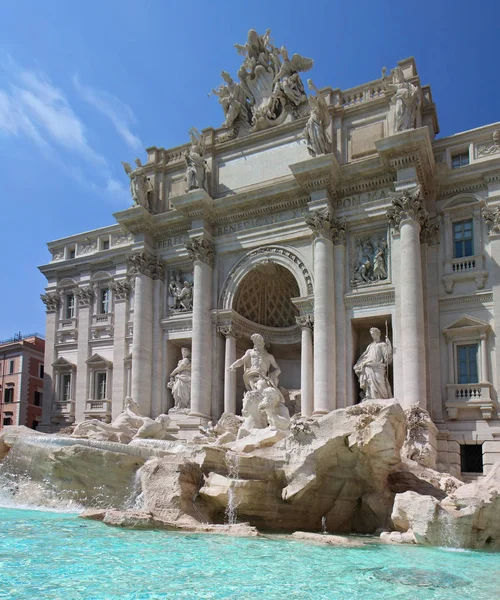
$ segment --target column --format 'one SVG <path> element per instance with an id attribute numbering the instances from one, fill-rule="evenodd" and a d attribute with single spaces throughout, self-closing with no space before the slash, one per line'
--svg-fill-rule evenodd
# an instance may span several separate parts
<path id="1" fill-rule="evenodd" d="M 481 343 L 481 382 L 489 382 L 488 374 L 487 351 L 487 335 L 485 331 L 483 334 L 482 332 L 480 337 Z"/>
<path id="2" fill-rule="evenodd" d="M 52 405 L 55 399 L 55 393 L 56 383 L 54 380 L 54 373 L 52 365 L 56 360 L 55 351 L 55 341 L 57 322 L 57 318 L 60 302 L 60 298 L 57 292 L 40 295 L 46 307 L 46 322 L 45 341 L 44 364 L 43 398 L 42 405 L 42 425 L 39 430 L 46 432 L 50 430 Z"/>
<path id="3" fill-rule="evenodd" d="M 238 335 L 230 324 L 229 326 L 219 326 L 219 333 L 225 337 L 225 349 L 224 372 L 224 412 L 236 414 L 236 401 L 237 373 L 234 371 L 229 371 L 229 367 L 236 361 L 236 340 Z"/>
<path id="4" fill-rule="evenodd" d="M 192 342 L 192 373 L 191 396 L 191 416 L 199 417 L 205 419 L 210 419 L 211 407 L 212 372 L 212 334 L 211 309 L 214 252 L 213 243 L 203 236 L 197 236 L 185 245 L 194 266 L 193 289 Z"/>
<path id="5" fill-rule="evenodd" d="M 346 258 L 345 229 L 341 228 L 338 233 L 334 238 L 334 265 L 335 287 L 335 316 L 336 338 L 336 360 L 337 364 L 336 375 L 336 408 L 345 407 L 352 402 L 347 400 L 346 361 L 346 346 L 347 342 L 346 325 L 346 314 L 344 302 L 345 288 L 345 272 Z"/>
<path id="6" fill-rule="evenodd" d="M 392 226 L 400 231 L 400 262 L 401 326 L 403 377 L 403 387 L 404 393 L 403 406 L 407 408 L 414 404 L 418 404 L 424 408 L 427 408 L 424 308 L 420 237 L 421 226 L 427 221 L 427 213 L 423 207 L 423 201 L 420 195 L 420 188 L 418 187 L 410 191 L 406 190 L 392 200 L 392 206 L 388 212 L 388 217 Z"/>
<path id="7" fill-rule="evenodd" d="M 163 356 L 163 333 L 160 321 L 163 315 L 164 297 L 165 292 L 164 287 L 164 268 L 162 273 L 157 273 L 153 283 L 153 304 L 152 308 L 153 316 L 153 354 L 152 377 L 152 416 L 155 417 L 162 413 L 162 394 L 165 383 L 164 384 L 163 367 L 164 363 Z"/>
<path id="8" fill-rule="evenodd" d="M 116 418 L 122 410 L 124 406 L 124 401 L 127 393 L 126 374 L 127 369 L 124 361 L 126 356 L 127 348 L 127 342 L 126 338 L 128 318 L 128 302 L 130 291 L 130 285 L 127 280 L 119 280 L 111 283 L 110 287 L 112 291 L 112 301 L 114 317 L 114 336 L 113 359 L 112 405 L 112 421 Z"/>
<path id="9" fill-rule="evenodd" d="M 75 406 L 75 422 L 79 423 L 85 419 L 85 413 L 88 396 L 88 370 L 87 361 L 89 357 L 89 339 L 94 292 L 91 286 L 77 288 L 75 291 L 75 299 L 78 303 L 78 348 L 76 364 L 76 382 L 73 383 Z"/>
<path id="10" fill-rule="evenodd" d="M 305 218 L 306 222 L 312 230 L 314 249 L 314 343 L 314 414 L 319 415 L 328 413 L 336 408 L 336 396 L 335 307 L 334 256 L 333 240 L 338 233 L 338 229 L 341 225 L 337 220 L 333 219 L 327 210 L 315 211 Z"/>
<path id="11" fill-rule="evenodd" d="M 296 318 L 296 322 L 301 328 L 301 396 L 301 414 L 305 416 L 311 416 L 314 408 L 313 404 L 314 400 L 314 388 L 313 383 L 314 379 L 313 368 L 313 326 L 314 320 L 312 315 L 303 315 Z"/>
<path id="12" fill-rule="evenodd" d="M 132 400 L 138 404 L 141 412 L 145 416 L 151 416 L 152 398 L 152 361 L 153 357 L 152 346 L 152 331 L 153 277 L 156 267 L 156 259 L 144 250 L 133 254 L 129 258 L 129 274 L 135 277 L 135 292 L 133 326 L 132 358 L 131 393 Z"/>

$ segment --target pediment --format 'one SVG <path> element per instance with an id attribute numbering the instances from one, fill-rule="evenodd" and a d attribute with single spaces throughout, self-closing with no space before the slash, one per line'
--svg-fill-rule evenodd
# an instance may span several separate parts
<path id="1" fill-rule="evenodd" d="M 75 369 L 76 365 L 72 363 L 65 358 L 63 357 L 59 357 L 56 361 L 52 363 L 52 367 L 56 369 L 66 368 Z"/>
<path id="2" fill-rule="evenodd" d="M 490 328 L 489 324 L 475 317 L 464 314 L 458 319 L 443 329 L 443 334 L 448 337 L 454 337 L 462 335 L 466 335 L 476 333 L 484 333 Z"/>
<path id="3" fill-rule="evenodd" d="M 112 361 L 110 361 L 106 359 L 100 355 L 96 353 L 85 362 L 89 366 L 101 366 L 112 367 Z"/>

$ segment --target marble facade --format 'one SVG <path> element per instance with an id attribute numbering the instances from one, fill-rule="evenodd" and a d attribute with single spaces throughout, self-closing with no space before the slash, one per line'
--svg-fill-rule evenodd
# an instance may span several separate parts
<path id="1" fill-rule="evenodd" d="M 227 368 L 251 347 L 250 335 L 261 333 L 281 368 L 280 385 L 288 395 L 299 398 L 304 415 L 321 415 L 359 402 L 361 390 L 353 366 L 370 342 L 369 328 L 388 329 L 394 352 L 388 376 L 393 395 L 406 409 L 416 404 L 428 410 L 437 427 L 438 462 L 452 471 L 460 471 L 460 444 L 482 443 L 485 470 L 500 457 L 500 426 L 498 396 L 500 356 L 495 347 L 496 316 L 500 317 L 500 169 L 499 122 L 438 140 L 438 118 L 430 87 L 421 83 L 413 57 L 399 62 L 391 74 L 347 90 L 323 87 L 309 102 L 299 74 L 313 62 L 300 56 L 298 62 L 270 44 L 268 36 L 252 36 L 240 50 L 245 57 L 238 83 L 226 73 L 217 94 L 224 110 L 224 126 L 191 133 L 191 141 L 175 149 L 147 148 L 147 162 L 126 166 L 135 205 L 115 214 L 115 225 L 51 242 L 52 261 L 40 268 L 48 281 L 44 296 L 47 315 L 43 425 L 49 431 L 93 417 L 108 422 L 120 415 L 126 399 L 133 399 L 143 415 L 155 418 L 175 406 L 168 383 L 185 347 L 191 350 L 191 393 L 189 414 L 174 414 L 169 431 L 183 437 L 230 411 L 240 414 L 244 388 L 241 376 Z M 182 304 L 171 290 L 177 279 L 188 284 L 189 301 Z M 456 253 L 458 224 L 465 224 L 470 247 Z M 465 384 L 461 348 L 468 348 L 467 370 L 476 359 L 476 374 Z M 268 84 L 268 93 L 254 97 L 259 76 Z M 312 126 L 317 140 L 311 152 Z"/>

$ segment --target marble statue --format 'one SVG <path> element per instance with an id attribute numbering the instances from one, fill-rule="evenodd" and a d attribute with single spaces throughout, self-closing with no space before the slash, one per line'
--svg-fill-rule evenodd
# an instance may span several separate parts
<path id="1" fill-rule="evenodd" d="M 387 374 L 387 367 L 392 361 L 392 346 L 386 332 L 385 342 L 380 342 L 381 334 L 379 328 L 373 327 L 370 330 L 373 341 L 366 349 L 353 367 L 356 374 L 358 376 L 361 389 L 364 395 L 362 400 L 375 399 L 389 399 L 393 397 Z"/>
<path id="2" fill-rule="evenodd" d="M 228 370 L 232 372 L 243 365 L 244 369 L 243 379 L 246 389 L 243 399 L 243 405 L 242 410 L 243 422 L 238 432 L 238 439 L 251 434 L 253 430 L 263 429 L 268 427 L 282 431 L 288 431 L 290 426 L 290 417 L 288 409 L 285 405 L 284 397 L 278 386 L 281 371 L 273 355 L 267 352 L 263 337 L 256 333 L 251 336 L 254 347 L 246 352 L 243 357 L 233 363 Z"/>
<path id="3" fill-rule="evenodd" d="M 203 137 L 194 127 L 189 132 L 191 143 L 189 148 L 185 153 L 186 171 L 187 191 L 198 189 L 202 189 L 207 190 L 206 171 L 206 162 L 204 157 L 205 149 L 205 145 Z"/>
<path id="4" fill-rule="evenodd" d="M 167 433 L 167 428 L 169 427 L 171 420 L 169 416 L 165 414 L 160 414 L 155 420 L 147 417 L 142 417 L 142 425 L 132 439 L 166 439 L 175 440 L 175 437 Z"/>
<path id="5" fill-rule="evenodd" d="M 191 397 L 191 354 L 189 348 L 181 348 L 182 359 L 179 361 L 177 366 L 170 375 L 170 380 L 166 386 L 171 389 L 175 404 L 174 407 L 168 412 L 189 412 Z"/>
<path id="6" fill-rule="evenodd" d="M 177 272 L 172 275 L 169 285 L 169 306 L 172 311 L 191 311 L 193 307 L 193 287 L 191 283 L 187 281 L 182 282 L 181 273 Z"/>
<path id="7" fill-rule="evenodd" d="M 235 83 L 228 72 L 222 71 L 221 75 L 225 83 L 210 92 L 217 96 L 222 107 L 226 118 L 222 126 L 225 128 L 230 128 L 240 119 L 247 125 L 249 122 L 249 106 L 247 100 L 247 95 L 242 85 Z"/>
<path id="8" fill-rule="evenodd" d="M 225 116 L 223 127 L 231 127 L 238 122 L 251 126 L 244 129 L 256 131 L 279 125 L 284 122 L 289 114 L 293 119 L 302 115 L 299 109 L 306 106 L 307 99 L 299 72 L 311 69 L 313 65 L 313 60 L 294 54 L 290 59 L 286 47 L 279 49 L 272 44 L 269 29 L 261 36 L 253 28 L 248 32 L 247 41 L 244 45 L 235 44 L 239 54 L 245 58 L 238 72 L 239 83 L 235 83 L 227 72 L 221 73 L 225 83 L 212 92 L 217 96 L 223 108 Z"/>
<path id="9" fill-rule="evenodd" d="M 313 83 L 311 79 L 308 79 L 308 88 L 316 92 L 316 96 L 309 96 L 310 114 L 309 118 L 304 129 L 303 136 L 306 141 L 309 153 L 313 157 L 331 152 L 331 142 L 328 136 L 327 128 L 330 122 L 330 114 L 325 100 L 323 96 Z"/>
<path id="10" fill-rule="evenodd" d="M 364 236 L 356 240 L 355 245 L 355 251 L 351 282 L 355 284 L 371 283 L 387 279 L 388 278 L 387 259 L 387 241 L 380 237 L 376 240 L 374 236 Z"/>
<path id="11" fill-rule="evenodd" d="M 302 103 L 306 101 L 306 96 L 303 84 L 299 74 L 302 71 L 307 71 L 311 69 L 313 65 L 313 60 L 294 54 L 290 60 L 287 49 L 283 46 L 280 51 L 282 62 L 280 68 L 273 81 L 274 87 L 274 92 L 280 90 L 293 105 L 297 107 Z"/>
<path id="12" fill-rule="evenodd" d="M 229 367 L 228 371 L 233 371 L 242 366 L 244 367 L 243 379 L 247 390 L 261 390 L 265 387 L 271 386 L 277 388 L 281 370 L 277 364 L 273 355 L 267 352 L 264 339 L 260 334 L 256 333 L 251 336 L 254 347 L 246 352 L 243 357 L 237 360 Z"/>
<path id="13" fill-rule="evenodd" d="M 420 106 L 421 97 L 419 88 L 406 80 L 402 69 L 398 66 L 391 72 L 392 76 L 392 83 L 387 82 L 385 66 L 382 72 L 382 80 L 386 88 L 395 92 L 393 101 L 395 104 L 395 110 L 394 133 L 407 130 L 415 127 L 417 114 Z"/>
<path id="14" fill-rule="evenodd" d="M 136 159 L 136 163 L 139 168 L 134 171 L 129 163 L 125 162 L 121 162 L 125 171 L 130 179 L 130 191 L 135 204 L 143 207 L 151 211 L 151 200 L 153 189 L 151 179 L 146 176 L 140 169 L 141 165 L 139 159 Z"/>

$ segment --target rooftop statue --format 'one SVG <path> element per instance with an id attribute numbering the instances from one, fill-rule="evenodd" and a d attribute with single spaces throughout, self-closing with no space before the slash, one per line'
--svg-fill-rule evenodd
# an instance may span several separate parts
<path id="1" fill-rule="evenodd" d="M 227 72 L 221 72 L 225 83 L 212 92 L 218 96 L 226 117 L 223 127 L 232 128 L 239 124 L 250 125 L 254 132 L 283 123 L 290 114 L 292 119 L 300 115 L 296 112 L 303 107 L 307 107 L 307 99 L 299 73 L 311 69 L 314 62 L 295 53 L 290 60 L 286 47 L 279 49 L 272 44 L 269 29 L 261 36 L 252 28 L 248 34 L 247 42 L 243 45 L 235 44 L 239 54 L 245 57 L 238 73 L 239 83 L 235 83 Z"/>
<path id="2" fill-rule="evenodd" d="M 151 209 L 151 202 L 153 190 L 152 182 L 151 181 L 142 170 L 142 165 L 139 159 L 136 159 L 137 169 L 133 170 L 129 162 L 122 162 L 122 164 L 126 173 L 130 179 L 130 191 L 135 204 L 143 207 L 150 211 Z"/>
<path id="3" fill-rule="evenodd" d="M 189 133 L 191 142 L 189 147 L 185 153 L 186 171 L 187 191 L 198 189 L 202 189 L 207 190 L 206 163 L 204 156 L 205 150 L 205 143 L 202 134 L 199 133 L 196 128 L 192 128 Z"/>
<path id="4" fill-rule="evenodd" d="M 316 92 L 316 96 L 309 95 L 310 115 L 303 133 L 309 153 L 314 157 L 320 155 L 326 154 L 331 152 L 331 141 L 329 138 L 327 129 L 331 119 L 326 100 L 314 84 L 311 79 L 308 79 L 308 88 Z"/>
<path id="5" fill-rule="evenodd" d="M 382 79 L 386 88 L 395 92 L 393 100 L 395 106 L 394 133 L 410 129 L 415 128 L 417 114 L 420 107 L 421 96 L 419 88 L 406 80 L 402 69 L 399 66 L 391 71 L 392 81 L 390 84 L 386 77 L 386 68 L 384 67 L 382 71 Z"/>

